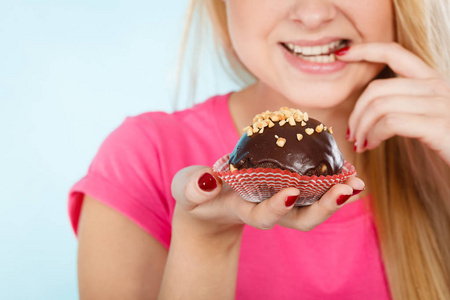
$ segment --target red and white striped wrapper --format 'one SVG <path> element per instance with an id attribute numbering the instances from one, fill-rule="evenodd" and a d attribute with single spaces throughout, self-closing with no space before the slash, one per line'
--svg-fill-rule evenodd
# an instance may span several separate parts
<path id="1" fill-rule="evenodd" d="M 286 170 L 266 168 L 236 170 L 232 172 L 229 169 L 229 153 L 216 162 L 213 167 L 214 173 L 229 185 L 244 199 L 251 202 L 260 202 L 270 198 L 284 188 L 293 187 L 299 189 L 300 193 L 299 198 L 294 206 L 303 206 L 310 205 L 323 196 L 333 185 L 341 183 L 350 177 L 356 175 L 356 170 L 349 162 L 345 161 L 341 173 L 336 175 L 322 176 L 303 176 Z"/>

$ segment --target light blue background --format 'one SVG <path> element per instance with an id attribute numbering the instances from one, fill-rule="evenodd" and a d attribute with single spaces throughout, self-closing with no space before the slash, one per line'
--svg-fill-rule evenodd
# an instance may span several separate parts
<path id="1" fill-rule="evenodd" d="M 76 241 L 67 216 L 67 193 L 71 185 L 83 175 L 103 139 L 127 116 L 150 110 L 171 111 L 175 85 L 174 80 L 186 1 L 177 0 L 167 1 L 41 0 L 0 0 L 0 299 L 77 299 L 76 262 Z M 205 58 L 202 62 L 204 67 L 195 101 L 199 102 L 209 95 L 235 89 L 234 85 L 218 72 L 219 68 Z M 189 78 L 185 77 L 181 97 L 182 108 L 191 101 L 186 94 Z"/>

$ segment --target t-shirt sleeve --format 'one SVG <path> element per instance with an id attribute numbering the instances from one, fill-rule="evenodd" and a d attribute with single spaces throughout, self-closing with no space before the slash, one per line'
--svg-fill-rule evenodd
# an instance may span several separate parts
<path id="1" fill-rule="evenodd" d="M 87 175 L 75 184 L 69 192 L 69 214 L 73 228 L 76 234 L 84 195 L 88 195 L 123 214 L 145 230 L 167 248 L 169 247 L 171 231 L 171 218 L 167 196 L 162 185 L 160 164 L 158 150 L 156 129 L 148 128 L 143 129 L 135 118 L 127 118 L 119 127 L 110 134 L 102 144 L 90 166 Z"/>

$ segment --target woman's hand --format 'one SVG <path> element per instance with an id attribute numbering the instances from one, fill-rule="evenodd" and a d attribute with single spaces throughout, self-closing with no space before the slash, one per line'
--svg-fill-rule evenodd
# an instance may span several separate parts
<path id="1" fill-rule="evenodd" d="M 335 185 L 318 201 L 307 207 L 297 208 L 293 206 L 300 192 L 294 188 L 288 188 L 281 191 L 271 198 L 260 203 L 252 203 L 244 200 L 218 178 L 214 176 L 211 169 L 203 166 L 192 166 L 179 171 L 175 176 L 172 182 L 172 193 L 177 202 L 174 213 L 172 225 L 172 239 L 160 292 L 159 299 L 211 299 L 211 294 L 216 299 L 234 299 L 236 286 L 240 244 L 244 224 L 248 224 L 254 227 L 262 229 L 269 229 L 278 224 L 288 227 L 306 231 L 311 229 L 323 222 L 341 207 L 346 200 L 359 191 L 364 190 L 364 183 L 356 177 L 351 177 L 343 184 Z"/>
<path id="2" fill-rule="evenodd" d="M 282 226 L 305 231 L 312 229 L 326 220 L 343 205 L 346 199 L 364 189 L 364 183 L 356 177 L 351 177 L 344 183 L 333 186 L 321 199 L 310 206 L 302 207 L 292 207 L 300 192 L 294 188 L 288 188 L 281 191 L 271 198 L 260 203 L 254 203 L 245 201 L 227 185 L 223 185 L 221 179 L 214 176 L 210 168 L 199 166 L 193 166 L 181 170 L 174 178 L 172 185 L 172 193 L 177 202 L 177 209 L 176 213 L 178 217 L 188 218 L 202 225 L 198 226 L 203 231 L 214 234 L 232 228 L 238 228 L 246 224 L 261 229 L 269 229 L 278 224 Z M 352 199 L 348 202 L 356 200 Z"/>
<path id="3" fill-rule="evenodd" d="M 349 120 L 349 140 L 355 142 L 355 151 L 359 152 L 375 148 L 383 141 L 397 135 L 412 138 L 416 138 L 438 153 L 445 162 L 450 166 L 450 83 L 442 74 L 430 67 L 417 56 L 396 43 L 371 43 L 354 45 L 344 54 L 337 57 L 341 60 L 349 62 L 366 61 L 387 64 L 400 78 L 378 79 L 370 83 L 357 102 Z"/>

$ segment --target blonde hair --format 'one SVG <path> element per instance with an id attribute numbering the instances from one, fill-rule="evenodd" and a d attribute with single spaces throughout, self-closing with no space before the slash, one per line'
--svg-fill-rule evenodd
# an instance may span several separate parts
<path id="1" fill-rule="evenodd" d="M 357 158 L 356 167 L 365 170 L 367 185 L 373 187 L 371 203 L 387 277 L 393 299 L 417 300 L 422 299 L 450 299 L 450 167 L 434 152 L 416 140 L 399 137 L 393 137 L 372 151 L 367 151 Z M 449 77 L 450 70 L 450 9 L 447 0 L 393 0 L 396 21 L 397 41 L 402 45 L 420 57 L 427 63 Z M 186 30 L 181 52 L 184 53 L 195 14 L 200 17 L 200 29 L 205 25 L 205 15 L 209 18 L 218 55 L 228 74 L 246 84 L 252 81 L 253 77 L 240 62 L 234 52 L 228 31 L 225 5 L 222 0 L 192 0 L 189 9 Z M 192 68 L 195 77 L 198 65 L 194 64 Z"/>
<path id="2" fill-rule="evenodd" d="M 393 299 L 450 299 L 450 168 L 437 154 L 415 139 L 396 137 L 387 141 L 381 146 L 360 157 L 364 169 L 369 171 L 368 177 L 370 186 L 374 186 L 372 206 L 387 276 Z M 448 77 L 450 73 L 450 39 L 449 6 L 447 1 L 425 0 L 394 0 L 397 35 L 397 41 L 407 49 L 419 56 L 427 63 Z"/>
<path id="3" fill-rule="evenodd" d="M 212 38 L 213 46 L 217 57 L 223 69 L 226 73 L 238 86 L 243 87 L 248 85 L 256 81 L 254 77 L 240 61 L 234 52 L 228 31 L 225 4 L 223 0 L 191 0 L 187 10 L 183 37 L 181 43 L 178 62 L 178 66 L 176 74 L 176 82 L 174 102 L 174 109 L 178 109 L 179 92 L 181 83 L 182 71 L 185 67 L 189 70 L 190 82 L 189 86 L 188 97 L 193 104 L 196 94 L 197 81 L 200 71 L 200 56 L 204 64 L 204 58 L 201 54 L 202 50 L 211 46 L 205 37 Z M 191 60 L 186 62 L 186 54 L 189 47 L 193 48 L 190 56 Z"/>

